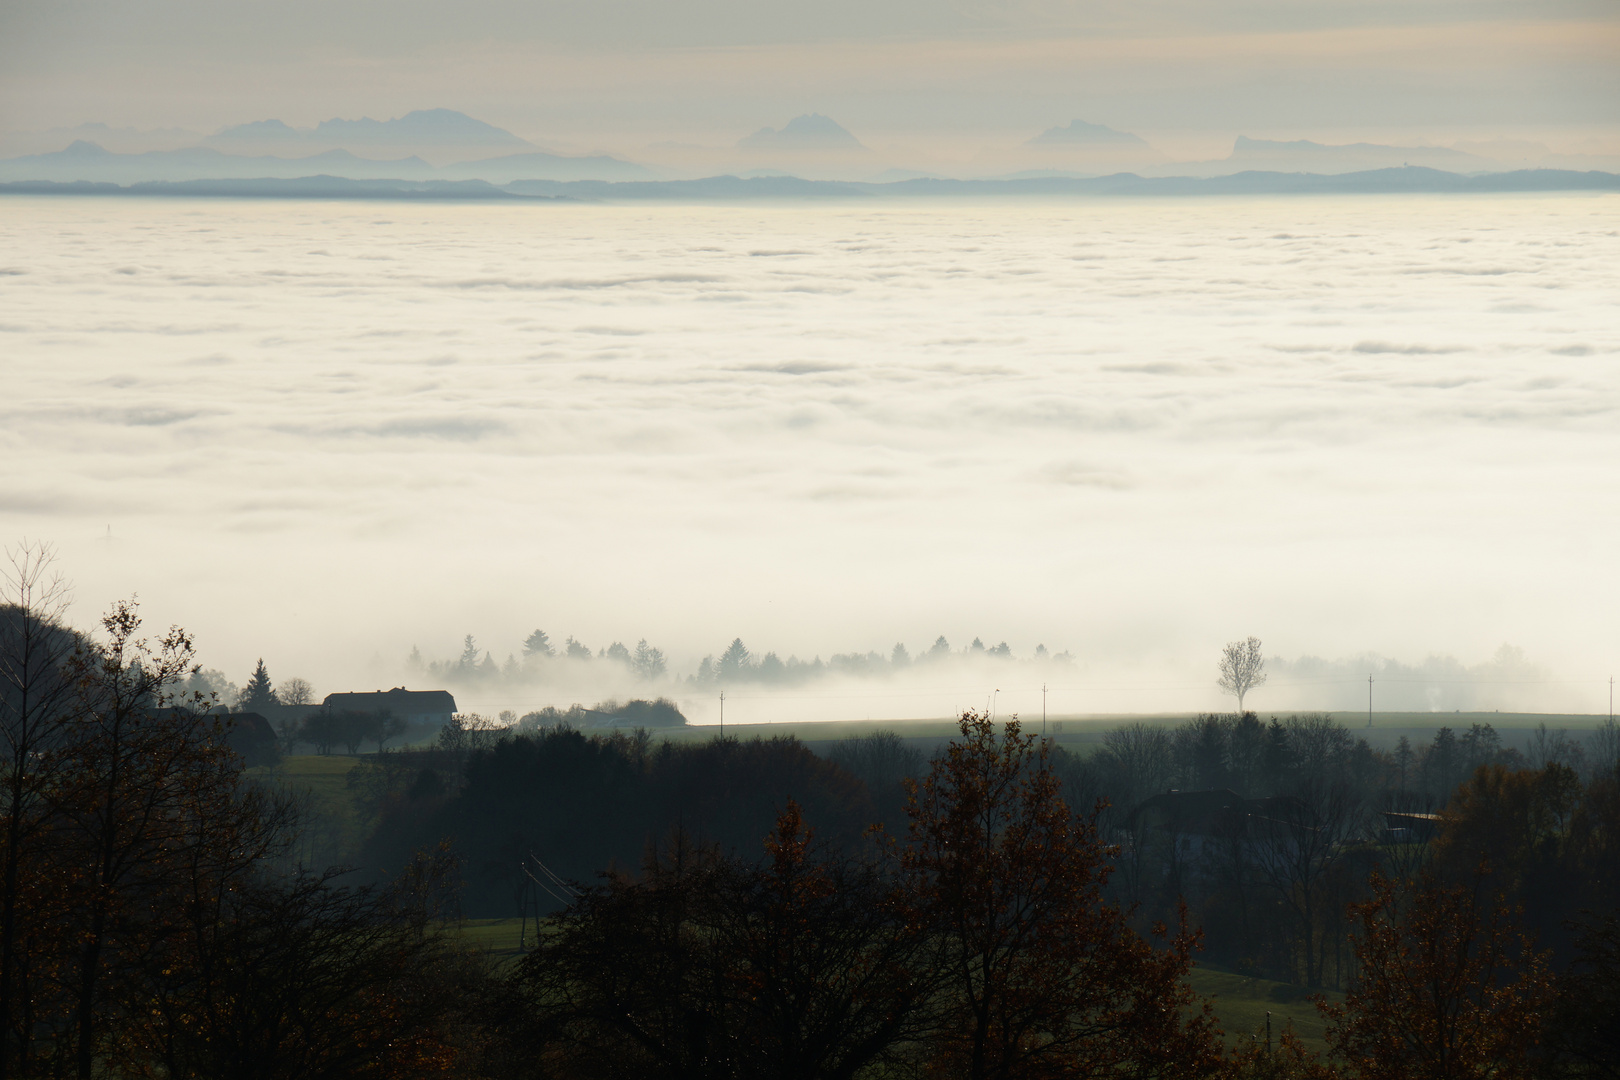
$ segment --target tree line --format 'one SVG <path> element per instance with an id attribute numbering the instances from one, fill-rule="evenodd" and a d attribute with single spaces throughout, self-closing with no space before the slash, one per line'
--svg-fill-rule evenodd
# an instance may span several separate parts
<path id="1" fill-rule="evenodd" d="M 555 664 L 604 664 L 642 682 L 682 681 L 695 687 L 753 684 L 793 686 L 825 676 L 872 678 L 891 676 L 921 666 L 978 659 L 1011 661 L 1016 658 L 1005 640 L 990 646 L 977 636 L 965 647 L 953 648 L 943 634 L 928 648 L 914 654 L 901 642 L 887 654 L 876 651 L 837 653 L 824 660 L 819 656 L 807 660 L 791 655 L 784 658 L 773 651 L 754 653 L 737 637 L 721 652 L 706 655 L 689 675 L 681 676 L 671 670 L 666 653 L 641 638 L 633 648 L 618 640 L 595 651 L 570 635 L 558 646 L 544 630 L 536 629 L 502 662 L 468 633 L 458 656 L 441 660 L 426 659 L 413 647 L 406 667 L 449 685 L 472 686 L 525 685 L 547 675 Z M 1029 658 L 1037 663 L 1070 664 L 1074 658 L 1066 652 L 1054 654 L 1039 644 Z"/>
<path id="2" fill-rule="evenodd" d="M 1166 733 L 1176 777 L 1250 778 L 1201 833 L 1136 813 L 1168 793 L 1157 790 L 1124 812 L 1093 792 L 1110 782 L 1111 758 L 1075 756 L 1011 724 L 965 713 L 956 738 L 927 760 L 890 734 L 841 744 L 819 756 L 791 738 L 658 746 L 647 732 L 468 733 L 427 751 L 381 754 L 356 766 L 354 783 L 379 808 L 368 882 L 293 859 L 297 805 L 251 775 L 228 743 L 228 721 L 176 696 L 195 665 L 191 637 L 177 629 L 146 639 L 133 604 L 115 604 L 93 635 L 66 628 L 54 584 L 26 559 L 0 612 L 0 796 L 0 1076 L 672 1078 L 791 1077 L 1148 1078 L 1598 1078 L 1616 1074 L 1620 933 L 1615 921 L 1620 810 L 1614 761 L 1563 764 L 1554 733 L 1538 743 L 1550 757 L 1484 761 L 1434 810 L 1432 839 L 1334 826 L 1322 814 L 1363 791 L 1401 791 L 1399 765 L 1320 718 L 1207 717 Z M 1322 1002 L 1331 1054 L 1317 1059 L 1292 1033 L 1224 1033 L 1187 979 L 1203 947 L 1215 954 L 1232 924 L 1216 893 L 1262 922 L 1292 919 L 1288 948 L 1260 959 L 1346 989 L 1342 1004 Z M 458 920 L 497 905 L 540 923 L 519 960 L 504 964 L 465 945 Z M 1282 887 L 1292 866 L 1332 868 Z"/>
<path id="3" fill-rule="evenodd" d="M 314 1077 L 439 1075 L 450 1001 L 478 965 L 446 942 L 441 904 L 449 895 L 451 860 L 443 852 L 417 857 L 385 887 L 347 885 L 336 871 L 310 869 L 287 861 L 299 825 L 297 804 L 284 794 L 249 781 L 244 760 L 230 748 L 230 720 L 177 690 L 196 672 L 192 639 L 178 627 L 149 638 L 134 603 L 115 603 L 92 635 L 62 622 L 67 587 L 50 573 L 49 551 L 26 547 L 14 553 L 0 616 L 0 1077 Z"/>

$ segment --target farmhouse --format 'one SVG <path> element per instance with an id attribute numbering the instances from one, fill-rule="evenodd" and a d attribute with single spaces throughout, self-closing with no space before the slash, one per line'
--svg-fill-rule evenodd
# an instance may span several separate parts
<path id="1" fill-rule="evenodd" d="M 326 696 L 322 704 L 327 711 L 388 715 L 414 726 L 442 725 L 448 723 L 457 710 L 454 698 L 447 690 L 410 691 L 401 686 L 387 691 L 334 693 Z"/>

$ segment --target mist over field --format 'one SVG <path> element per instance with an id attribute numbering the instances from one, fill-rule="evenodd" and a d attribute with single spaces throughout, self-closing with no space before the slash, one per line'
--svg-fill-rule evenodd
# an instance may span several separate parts
<path id="1" fill-rule="evenodd" d="M 78 590 L 73 619 L 85 625 L 115 597 L 139 593 L 151 622 L 195 630 L 205 664 L 241 681 L 258 657 L 327 691 L 421 683 L 406 657 L 453 658 L 470 632 L 500 665 L 536 626 L 598 650 L 648 639 L 683 679 L 739 636 L 756 655 L 815 657 L 1008 642 L 1015 679 L 976 664 L 876 691 L 830 679 L 772 697 L 777 716 L 943 715 L 1002 689 L 1002 705 L 1030 715 L 1044 680 L 1060 713 L 1218 708 L 1213 662 L 1221 643 L 1254 633 L 1281 664 L 1261 708 L 1357 706 L 1369 656 L 1432 672 L 1486 671 L 1506 644 L 1523 662 L 1467 698 L 1472 708 L 1604 709 L 1620 583 L 1615 566 L 1620 234 L 1612 195 L 767 206 L 512 206 L 9 199 L 0 222 L 0 346 L 7 358 L 0 502 L 8 534 L 54 541 Z M 583 675 L 521 693 L 463 691 L 465 707 L 524 709 L 634 689 Z M 1037 645 L 1073 658 L 1058 670 L 1032 663 Z M 1464 707 L 1431 687 L 1411 707 Z"/>

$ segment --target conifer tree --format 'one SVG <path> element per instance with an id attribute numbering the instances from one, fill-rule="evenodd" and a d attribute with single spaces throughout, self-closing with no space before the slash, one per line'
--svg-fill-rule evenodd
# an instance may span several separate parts
<path id="1" fill-rule="evenodd" d="M 238 703 L 240 711 L 251 712 L 265 706 L 279 705 L 278 697 L 269 677 L 264 661 L 260 658 L 252 675 L 243 689 Z"/>
<path id="2" fill-rule="evenodd" d="M 523 650 L 526 658 L 539 656 L 550 657 L 554 655 L 555 651 L 549 640 L 549 636 L 541 629 L 536 628 L 525 640 L 523 644 Z"/>

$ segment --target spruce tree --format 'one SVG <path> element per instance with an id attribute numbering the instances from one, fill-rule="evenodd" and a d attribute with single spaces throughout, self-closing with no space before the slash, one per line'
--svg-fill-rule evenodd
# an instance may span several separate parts
<path id="1" fill-rule="evenodd" d="M 264 660 L 260 658 L 252 675 L 243 689 L 238 703 L 240 711 L 254 711 L 264 706 L 271 706 L 279 704 L 274 688 L 268 675 Z"/>

